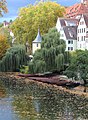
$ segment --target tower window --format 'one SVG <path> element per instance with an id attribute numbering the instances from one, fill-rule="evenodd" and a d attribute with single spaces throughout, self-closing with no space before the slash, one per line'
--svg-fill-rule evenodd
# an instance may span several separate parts
<path id="1" fill-rule="evenodd" d="M 37 46 L 38 48 L 38 44 L 37 42 Z"/>

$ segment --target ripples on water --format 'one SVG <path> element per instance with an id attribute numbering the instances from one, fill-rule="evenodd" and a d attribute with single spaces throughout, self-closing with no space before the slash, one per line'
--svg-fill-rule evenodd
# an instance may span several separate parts
<path id="1" fill-rule="evenodd" d="M 59 90 L 58 92 L 54 90 L 53 90 L 50 88 L 44 88 L 34 83 L 33 84 L 21 86 L 22 85 L 16 85 L 14 88 L 10 85 L 5 85 L 1 83 L 0 84 L 0 120 L 88 120 L 88 99 L 83 98 L 72 95 L 65 93 L 62 94 Z"/>

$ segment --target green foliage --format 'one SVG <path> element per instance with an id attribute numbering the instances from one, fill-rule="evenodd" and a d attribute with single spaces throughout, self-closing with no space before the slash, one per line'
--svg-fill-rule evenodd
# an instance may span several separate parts
<path id="1" fill-rule="evenodd" d="M 28 74 L 29 68 L 30 67 L 22 65 L 20 69 L 20 72 L 23 73 Z"/>
<path id="2" fill-rule="evenodd" d="M 3 23 L 0 23 L 0 29 L 3 25 Z"/>
<path id="3" fill-rule="evenodd" d="M 0 71 L 6 71 L 4 72 L 8 71 L 12 71 L 10 72 L 14 71 L 18 71 L 21 65 L 22 67 L 23 63 L 25 65 L 27 62 L 27 58 L 26 54 L 25 47 L 21 45 L 16 45 L 18 46 L 14 46 L 10 48 L 9 48 L 5 55 L 0 62 Z"/>
<path id="4" fill-rule="evenodd" d="M 76 79 L 80 79 L 84 80 L 84 84 L 88 78 L 88 50 L 82 51 L 83 50 L 78 50 L 72 54 L 71 57 L 71 61 L 69 66 L 66 70 L 65 73 L 68 77 L 73 78 L 74 77 Z"/>
<path id="5" fill-rule="evenodd" d="M 28 41 L 30 45 L 30 48 L 32 42 L 35 38 L 36 37 L 38 28 L 40 28 L 41 33 L 42 35 L 48 32 L 49 28 L 51 28 L 55 26 L 56 22 L 58 17 L 62 17 L 65 11 L 64 7 L 63 7 L 58 4 L 54 2 L 40 2 L 37 4 L 33 6 L 31 5 L 27 6 L 29 7 L 21 8 L 20 10 L 19 17 L 12 23 L 12 27 L 11 27 L 16 38 L 18 43 L 24 43 L 24 45 L 26 41 Z"/>
<path id="6" fill-rule="evenodd" d="M 0 59 L 2 59 L 2 58 L 5 54 L 6 52 L 9 47 L 8 40 L 7 42 L 7 37 L 5 35 L 1 34 L 0 34 Z"/>
<path id="7" fill-rule="evenodd" d="M 0 16 L 2 16 L 3 12 L 6 13 L 8 12 L 6 4 L 6 0 L 0 0 Z"/>
<path id="8" fill-rule="evenodd" d="M 3 26 L 1 29 L 0 27 L 0 34 L 2 34 L 7 37 L 7 40 L 10 46 L 12 45 L 12 37 L 10 35 L 10 31 L 9 33 L 10 29 L 7 27 L 4 28 Z"/>
<path id="9" fill-rule="evenodd" d="M 43 36 L 42 45 L 41 43 L 42 48 L 41 49 L 36 51 L 34 55 L 33 60 L 34 61 L 30 62 L 29 67 L 29 71 L 33 73 L 38 73 L 50 71 L 50 72 L 55 70 L 60 71 L 64 69 L 64 64 L 67 64 L 68 63 L 65 50 L 65 41 L 61 39 L 60 40 L 60 36 L 59 34 L 55 28 L 51 28 L 53 29 L 50 29 L 48 33 Z M 66 56 L 66 61 L 65 59 Z"/>

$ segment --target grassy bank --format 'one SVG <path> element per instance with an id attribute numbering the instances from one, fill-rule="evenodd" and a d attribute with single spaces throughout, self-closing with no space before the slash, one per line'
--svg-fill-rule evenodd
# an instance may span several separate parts
<path id="1" fill-rule="evenodd" d="M 28 85 L 32 84 L 30 85 L 35 84 L 37 84 L 40 88 L 41 89 L 50 89 L 57 92 L 59 94 L 60 93 L 64 94 L 64 93 L 68 95 L 69 94 L 73 95 L 74 96 L 80 96 L 88 98 L 88 86 L 87 89 L 86 87 L 87 91 L 86 93 L 83 92 L 84 88 L 85 87 L 79 86 L 80 87 L 76 87 L 73 89 L 68 89 L 64 87 L 55 85 L 51 85 L 46 83 L 39 82 L 37 81 L 31 80 L 28 78 L 18 77 L 18 75 L 17 77 L 18 73 L 8 73 L 10 72 L 6 73 L 2 72 L 4 73 L 0 73 L 0 80 L 4 81 L 6 85 L 7 83 L 9 85 L 10 83 L 13 87 L 17 87 L 15 86 L 19 84 L 23 86 L 27 84 L 27 85 L 30 84 Z"/>

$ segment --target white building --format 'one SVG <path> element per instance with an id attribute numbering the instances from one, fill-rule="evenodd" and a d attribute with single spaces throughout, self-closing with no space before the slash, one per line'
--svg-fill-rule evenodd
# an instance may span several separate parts
<path id="1" fill-rule="evenodd" d="M 4 20 L 3 25 L 4 28 L 9 26 L 10 24 L 10 22 L 5 21 Z"/>
<path id="2" fill-rule="evenodd" d="M 88 16 L 82 15 L 79 21 L 79 23 L 77 29 L 77 49 L 85 50 L 86 48 L 88 51 Z"/>
<path id="3" fill-rule="evenodd" d="M 42 37 L 41 37 L 39 29 L 38 28 L 38 33 L 36 38 L 32 43 L 32 53 L 34 54 L 36 50 L 41 49 L 41 45 Z"/>
<path id="4" fill-rule="evenodd" d="M 73 51 L 77 49 L 77 29 L 78 19 L 70 19 L 58 18 L 56 25 L 56 27 L 58 31 L 59 33 L 60 31 L 60 39 L 61 39 L 65 40 L 66 44 L 66 51 Z"/>

